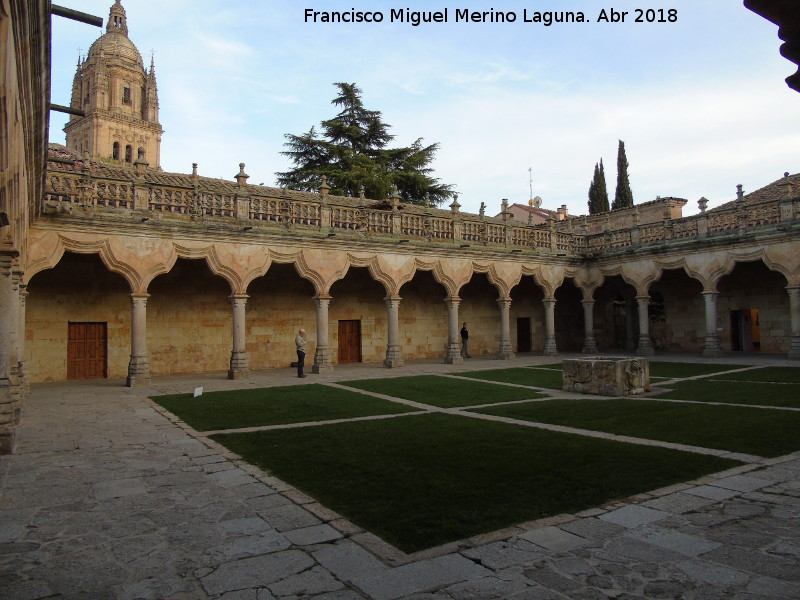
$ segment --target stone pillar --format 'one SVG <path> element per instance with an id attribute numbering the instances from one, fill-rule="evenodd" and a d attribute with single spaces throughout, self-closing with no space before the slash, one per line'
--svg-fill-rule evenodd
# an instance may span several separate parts
<path id="1" fill-rule="evenodd" d="M 319 294 L 313 298 L 316 302 L 316 316 L 317 340 L 312 371 L 316 374 L 329 373 L 334 372 L 329 345 L 329 306 L 332 296 Z"/>
<path id="2" fill-rule="evenodd" d="M 500 311 L 500 339 L 498 355 L 498 359 L 503 360 L 510 360 L 515 358 L 515 354 L 511 343 L 510 328 L 510 314 L 511 298 L 501 298 L 497 300 Z"/>
<path id="3" fill-rule="evenodd" d="M 399 305 L 402 298 L 396 297 L 387 297 L 385 300 L 387 307 L 387 344 L 386 357 L 384 361 L 384 366 L 388 368 L 403 367 L 404 363 L 402 356 L 402 347 L 400 343 L 399 328 Z"/>
<path id="4" fill-rule="evenodd" d="M 545 334 L 544 355 L 551 356 L 557 355 L 558 353 L 555 337 L 555 309 L 556 299 L 544 299 L 543 303 L 545 311 Z"/>
<path id="5" fill-rule="evenodd" d="M 149 362 L 147 348 L 146 305 L 150 294 L 142 293 L 132 293 L 131 298 L 132 302 L 131 325 L 131 352 L 126 383 L 128 387 L 150 384 Z"/>
<path id="6" fill-rule="evenodd" d="M 246 303 L 249 296 L 246 294 L 232 294 L 230 298 L 232 306 L 232 349 L 228 374 L 228 379 L 232 379 L 249 378 L 249 361 L 248 354 L 246 350 Z"/>
<path id="7" fill-rule="evenodd" d="M 636 355 L 643 356 L 648 356 L 656 354 L 650 340 L 649 329 L 649 303 L 650 299 L 649 295 L 635 297 L 638 304 L 639 328 L 639 333 L 638 346 L 636 350 Z"/>
<path id="8" fill-rule="evenodd" d="M 582 350 L 583 353 L 597 353 L 598 350 L 595 338 L 593 332 L 594 327 L 593 320 L 594 300 L 584 300 L 582 302 L 584 314 L 584 327 L 585 335 L 584 344 Z"/>
<path id="9" fill-rule="evenodd" d="M 704 299 L 705 309 L 705 316 L 706 334 L 703 355 L 705 357 L 718 357 L 722 355 L 722 349 L 717 331 L 716 320 L 717 322 L 717 302 L 718 292 L 704 292 L 702 294 Z"/>
<path id="10" fill-rule="evenodd" d="M 18 326 L 19 294 L 15 286 L 19 281 L 14 282 L 13 266 L 14 256 L 7 252 L 0 252 L 0 323 L 0 454 L 10 454 L 14 451 L 16 432 L 16 427 L 18 423 L 21 394 L 18 375 L 18 364 L 16 332 Z"/>
<path id="11" fill-rule="evenodd" d="M 635 328 L 636 324 L 635 319 L 636 312 L 633 300 L 634 300 L 633 296 L 625 299 L 625 313 L 626 331 L 625 348 L 630 351 L 634 351 L 636 346 L 635 339 Z"/>
<path id="12" fill-rule="evenodd" d="M 790 311 L 791 343 L 790 350 L 788 357 L 792 359 L 796 359 L 800 360 L 800 286 L 790 286 L 786 288 L 789 295 Z"/>
<path id="13" fill-rule="evenodd" d="M 452 297 L 445 300 L 448 311 L 448 342 L 446 354 L 444 362 L 447 364 L 463 364 L 463 359 L 460 352 L 459 308 L 460 302 L 460 298 L 456 297 Z"/>
<path id="14" fill-rule="evenodd" d="M 26 336 L 26 308 L 28 293 L 26 284 L 20 282 L 19 291 L 19 311 L 18 348 L 19 374 L 23 389 L 23 393 L 26 397 L 30 392 L 30 384 L 27 377 L 26 368 L 26 350 L 25 346 Z"/>

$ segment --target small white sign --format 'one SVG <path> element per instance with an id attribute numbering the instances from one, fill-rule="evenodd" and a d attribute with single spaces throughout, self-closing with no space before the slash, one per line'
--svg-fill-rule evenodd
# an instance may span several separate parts
<path id="1" fill-rule="evenodd" d="M 202 387 L 197 387 L 194 389 L 194 393 L 193 396 L 196 397 L 202 395 L 203 391 L 203 387 L 201 386 Z"/>

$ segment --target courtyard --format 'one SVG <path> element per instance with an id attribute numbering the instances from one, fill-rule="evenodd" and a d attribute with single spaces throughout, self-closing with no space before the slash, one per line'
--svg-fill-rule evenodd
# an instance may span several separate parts
<path id="1" fill-rule="evenodd" d="M 156 378 L 150 388 L 128 389 L 113 380 L 33 385 L 16 455 L 2 458 L 0 589 L 4 598 L 215 598 L 428 599 L 657 597 L 710 598 L 749 594 L 769 599 L 798 597 L 798 473 L 798 370 L 785 360 L 748 356 L 711 361 L 672 356 L 652 362 L 653 392 L 645 398 L 568 397 L 558 390 L 560 362 L 551 357 L 523 356 L 510 363 L 479 359 L 460 366 L 421 361 L 391 371 L 367 364 L 340 367 L 334 373 L 298 380 L 290 369 L 253 372 L 250 381 L 228 381 L 220 374 Z M 205 388 L 192 409 L 211 399 L 194 426 L 188 412 L 180 419 L 148 398 L 171 395 L 175 402 L 198 386 Z M 214 411 L 214 394 L 235 390 L 242 405 Z M 271 389 L 272 402 L 256 399 Z M 290 398 L 295 411 L 277 398 Z"/>

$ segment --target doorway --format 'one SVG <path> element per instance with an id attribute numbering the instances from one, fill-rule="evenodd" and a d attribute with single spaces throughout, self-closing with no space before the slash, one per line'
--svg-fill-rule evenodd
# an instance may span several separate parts
<path id="1" fill-rule="evenodd" d="M 531 319 L 527 317 L 523 318 L 517 318 L 517 353 L 527 353 L 532 351 L 531 334 Z"/>
<path id="2" fill-rule="evenodd" d="M 760 330 L 759 309 L 731 310 L 731 350 L 747 352 L 760 351 L 760 342 L 761 334 Z"/>
<path id="3" fill-rule="evenodd" d="M 361 351 L 361 320 L 340 320 L 338 323 L 338 363 L 352 363 L 361 362 L 362 358 Z"/>
<path id="4" fill-rule="evenodd" d="M 107 323 L 83 322 L 68 322 L 68 333 L 67 379 L 85 379 L 106 378 L 108 374 L 107 353 Z"/>

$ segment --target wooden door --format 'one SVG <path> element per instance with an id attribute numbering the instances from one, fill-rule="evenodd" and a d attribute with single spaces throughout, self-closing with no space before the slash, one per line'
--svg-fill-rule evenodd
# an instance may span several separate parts
<path id="1" fill-rule="evenodd" d="M 69 322 L 68 327 L 67 379 L 84 379 L 103 378 L 107 377 L 107 323 L 77 323 Z"/>
<path id="2" fill-rule="evenodd" d="M 338 323 L 338 363 L 350 363 L 361 362 L 361 341 L 360 320 L 340 320 Z"/>
<path id="3" fill-rule="evenodd" d="M 531 352 L 531 318 L 517 318 L 517 353 L 524 353 Z"/>

